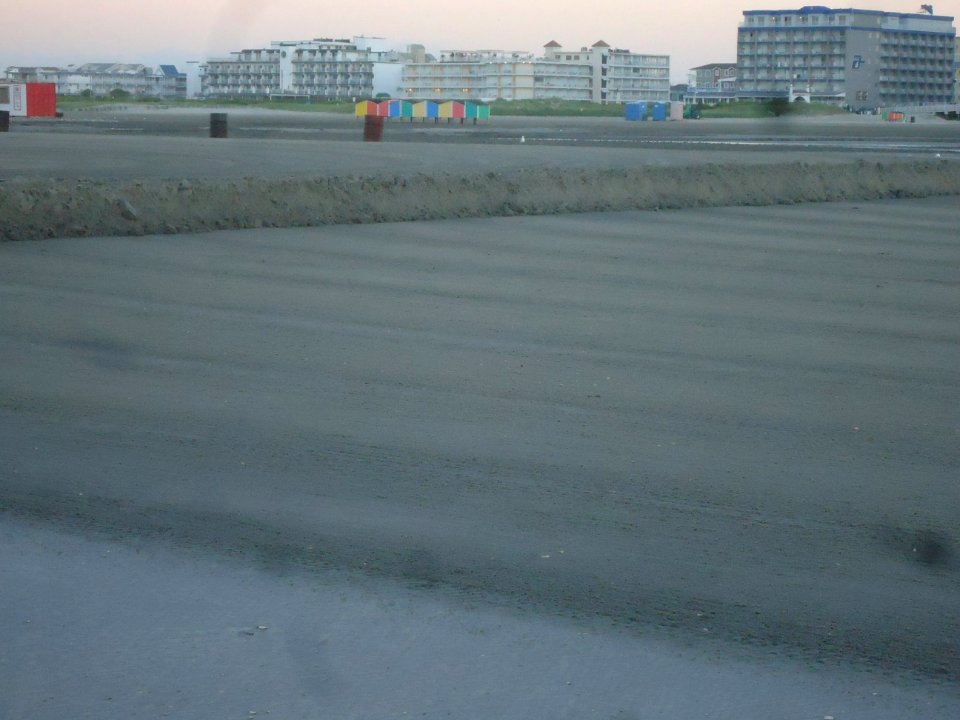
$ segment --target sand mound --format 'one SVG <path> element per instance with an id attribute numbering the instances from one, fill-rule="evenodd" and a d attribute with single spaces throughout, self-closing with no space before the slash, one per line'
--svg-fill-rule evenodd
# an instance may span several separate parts
<path id="1" fill-rule="evenodd" d="M 9 241 L 62 237 L 157 234 L 240 228 L 311 226 L 331 224 L 648 209 L 793 203 L 960 194 L 960 163 L 944 160 L 921 161 L 893 160 L 812 163 L 754 164 L 717 164 L 656 168 L 557 170 L 547 168 L 459 175 L 448 174 L 383 177 L 327 177 L 288 179 L 254 178 L 198 181 L 12 180 L 0 184 L 0 237 Z"/>

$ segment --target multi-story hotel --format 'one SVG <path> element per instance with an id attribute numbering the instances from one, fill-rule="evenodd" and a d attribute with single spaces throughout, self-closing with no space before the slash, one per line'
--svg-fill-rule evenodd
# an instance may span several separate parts
<path id="1" fill-rule="evenodd" d="M 567 49 L 554 41 L 545 45 L 543 57 L 534 57 L 532 53 L 493 51 L 452 51 L 442 53 L 439 58 L 425 58 L 420 62 L 408 62 L 404 64 L 402 81 L 404 97 L 420 99 L 524 100 L 548 98 L 600 102 L 669 101 L 669 56 L 638 54 L 626 50 L 612 48 L 602 40 L 589 48 Z"/>
<path id="2" fill-rule="evenodd" d="M 952 17 L 933 15 L 931 6 L 923 6 L 929 12 L 908 14 L 854 9 L 832 9 L 820 6 L 809 6 L 794 10 L 745 10 L 738 34 L 738 79 L 740 96 L 764 99 L 787 96 L 848 106 L 856 111 L 898 104 L 950 103 L 953 99 L 953 74 L 956 34 Z"/>
<path id="3" fill-rule="evenodd" d="M 202 94 L 209 97 L 258 97 L 284 95 L 332 99 L 349 99 L 374 96 L 378 93 L 399 94 L 402 60 L 421 58 L 424 54 L 420 46 L 412 46 L 405 54 L 388 49 L 383 39 L 358 37 L 351 39 L 320 39 L 309 41 L 273 41 L 269 48 L 247 49 L 234 53 L 228 58 L 208 59 L 202 67 Z"/>

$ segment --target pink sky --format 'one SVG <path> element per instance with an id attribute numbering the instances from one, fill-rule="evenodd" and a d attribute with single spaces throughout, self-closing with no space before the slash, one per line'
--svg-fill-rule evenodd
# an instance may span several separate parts
<path id="1" fill-rule="evenodd" d="M 575 48 L 602 39 L 616 47 L 671 56 L 672 81 L 684 82 L 689 68 L 710 62 L 736 61 L 736 32 L 744 9 L 789 9 L 804 3 L 752 3 L 739 0 L 676 0 L 656 4 L 634 0 L 533 4 L 507 0 L 485 0 L 473 3 L 445 3 L 434 0 L 367 0 L 363 2 L 313 2 L 309 0 L 166 0 L 154 3 L 135 3 L 128 0 L 98 0 L 91 2 L 52 0 L 36 3 L 22 0 L 4 5 L 5 38 L 0 46 L 0 70 L 10 65 L 63 64 L 106 61 L 183 64 L 185 60 L 201 59 L 248 47 L 266 46 L 272 40 L 293 40 L 361 35 L 385 37 L 400 47 L 415 41 L 435 52 L 446 49 L 500 49 L 538 52 L 550 39 Z M 863 3 L 830 6 L 916 13 L 921 2 L 873 0 Z M 937 15 L 960 16 L 960 0 L 932 2 Z"/>

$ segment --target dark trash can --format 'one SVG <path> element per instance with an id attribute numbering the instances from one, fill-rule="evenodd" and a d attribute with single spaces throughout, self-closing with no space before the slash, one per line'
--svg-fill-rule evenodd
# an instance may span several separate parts
<path id="1" fill-rule="evenodd" d="M 0 111 L 0 132 L 8 132 L 10 125 L 10 111 Z"/>
<path id="2" fill-rule="evenodd" d="M 382 139 L 385 118 L 381 116 L 374 116 L 369 115 L 365 116 L 363 140 L 369 142 L 380 142 Z"/>
<path id="3" fill-rule="evenodd" d="M 227 138 L 228 136 L 227 113 L 210 113 L 210 138 Z"/>

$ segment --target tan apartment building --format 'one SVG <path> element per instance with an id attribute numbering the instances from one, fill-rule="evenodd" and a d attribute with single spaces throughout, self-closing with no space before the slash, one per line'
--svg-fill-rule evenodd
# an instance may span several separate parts
<path id="1" fill-rule="evenodd" d="M 441 53 L 439 58 L 426 58 L 421 62 L 404 63 L 402 83 L 404 97 L 420 99 L 505 100 L 554 99 L 598 102 L 669 101 L 669 56 L 641 54 L 611 47 L 603 41 L 574 50 L 565 48 L 554 40 L 544 46 L 543 57 L 523 52 L 483 51 L 450 51 Z"/>

